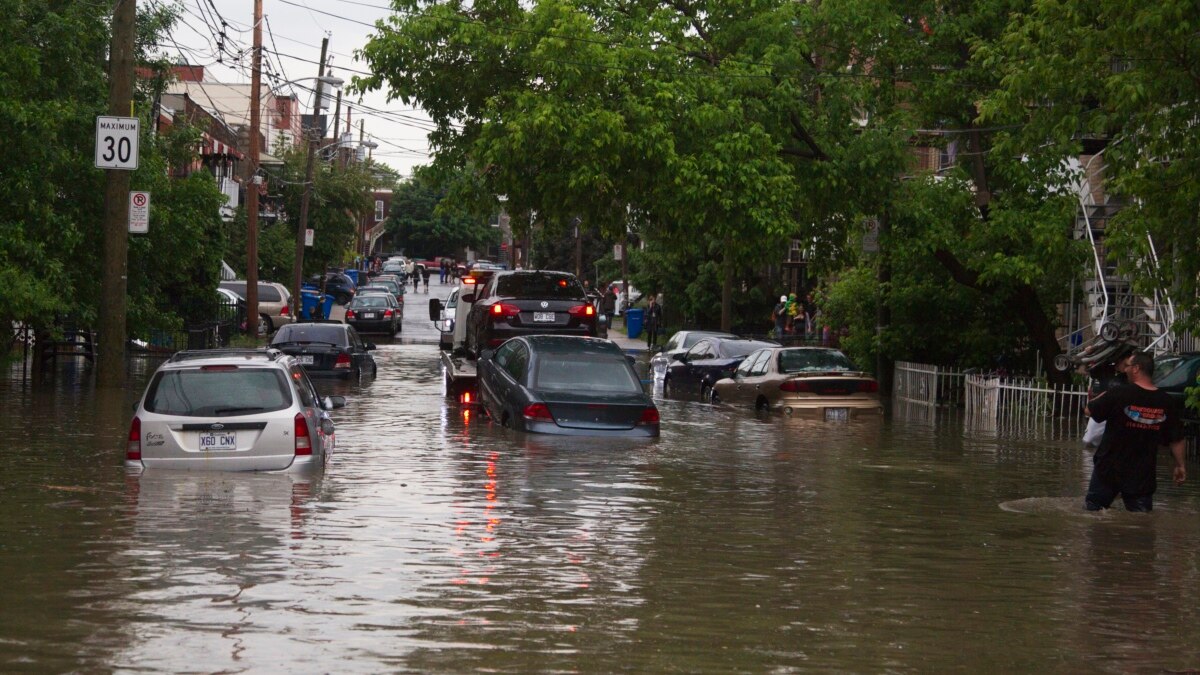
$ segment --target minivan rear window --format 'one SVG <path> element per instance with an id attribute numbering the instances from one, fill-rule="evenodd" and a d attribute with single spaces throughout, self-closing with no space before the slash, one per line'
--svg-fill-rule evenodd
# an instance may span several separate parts
<path id="1" fill-rule="evenodd" d="M 149 412 L 166 415 L 197 417 L 219 417 L 249 415 L 286 409 L 292 404 L 291 392 L 283 372 L 277 369 L 237 367 L 222 367 L 216 370 L 200 367 L 165 371 L 157 374 L 148 389 L 144 407 Z"/>
<path id="2" fill-rule="evenodd" d="M 559 274 L 531 273 L 504 275 L 497 280 L 496 294 L 500 296 L 526 298 L 576 300 L 586 300 L 581 284 L 572 277 Z"/>
<path id="3" fill-rule="evenodd" d="M 258 283 L 258 300 L 261 302 L 276 303 L 284 301 L 278 289 L 270 284 L 262 283 Z M 240 282 L 222 282 L 219 287 L 232 291 L 245 300 L 246 290 L 246 283 L 242 281 Z"/>

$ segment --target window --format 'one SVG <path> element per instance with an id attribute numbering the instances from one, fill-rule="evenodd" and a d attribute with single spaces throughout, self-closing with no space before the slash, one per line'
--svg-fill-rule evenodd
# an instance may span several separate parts
<path id="1" fill-rule="evenodd" d="M 383 222 L 385 215 L 385 204 L 383 200 L 375 200 L 375 216 L 374 218 L 375 222 Z"/>
<path id="2" fill-rule="evenodd" d="M 692 361 L 707 359 L 712 358 L 711 349 L 710 350 L 711 344 L 709 341 L 701 341 L 692 347 L 687 353 L 689 362 Z"/>
<path id="3" fill-rule="evenodd" d="M 347 336 L 347 327 L 331 324 L 324 325 L 320 324 L 291 324 L 280 327 L 272 341 L 272 345 L 290 342 L 322 342 L 340 346 L 348 346 L 350 342 Z"/>
<path id="4" fill-rule="evenodd" d="M 735 358 L 742 357 L 755 351 L 763 348 L 767 345 L 761 342 L 745 340 L 730 340 L 722 343 L 721 350 L 725 358 Z M 719 355 L 714 351 L 714 356 Z"/>
<path id="5" fill-rule="evenodd" d="M 854 370 L 854 367 L 847 357 L 839 351 L 823 349 L 798 349 L 796 350 L 786 350 L 780 353 L 779 368 L 780 372 L 785 373 L 824 371 L 847 371 Z"/>
<path id="6" fill-rule="evenodd" d="M 152 383 L 147 394 L 145 407 L 147 411 L 160 414 L 199 417 L 248 415 L 285 409 L 291 405 L 292 399 L 283 371 L 276 368 L 252 368 L 236 366 L 218 366 L 164 371 L 158 374 Z"/>
<path id="7" fill-rule="evenodd" d="M 580 283 L 572 275 L 534 272 L 532 273 L 502 275 L 494 280 L 497 295 L 511 297 L 570 300 L 587 301 Z"/>
<path id="8" fill-rule="evenodd" d="M 752 364 L 751 371 L 751 376 L 759 376 L 763 375 L 768 371 L 774 352 L 768 349 L 763 351 L 759 358 Z"/>
<path id="9" fill-rule="evenodd" d="M 524 381 L 528 360 L 528 350 L 524 345 L 517 343 L 513 350 L 511 358 L 508 359 L 505 368 L 508 372 L 516 381 L 520 382 Z"/>
<path id="10" fill-rule="evenodd" d="M 290 375 L 294 382 L 302 404 L 306 407 L 314 407 L 318 399 L 314 389 L 306 377 L 303 370 L 298 366 L 293 366 L 290 370 Z"/>
<path id="11" fill-rule="evenodd" d="M 508 363 L 511 358 L 516 346 L 517 342 L 509 342 L 499 347 L 495 352 L 493 358 L 496 364 L 505 369 Z"/>
<path id="12" fill-rule="evenodd" d="M 569 392 L 638 393 L 642 392 L 641 383 L 634 377 L 623 355 L 595 354 L 548 354 L 538 358 L 534 386 L 538 390 Z"/>
<path id="13" fill-rule="evenodd" d="M 748 377 L 751 373 L 754 363 L 762 356 L 762 352 L 756 352 L 742 361 L 742 362 L 737 369 L 736 376 L 741 377 Z"/>

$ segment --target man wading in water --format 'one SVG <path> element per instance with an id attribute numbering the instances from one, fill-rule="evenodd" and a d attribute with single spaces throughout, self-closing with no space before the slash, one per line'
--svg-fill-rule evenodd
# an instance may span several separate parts
<path id="1" fill-rule="evenodd" d="M 1085 501 L 1085 509 L 1094 511 L 1109 508 L 1119 492 L 1128 511 L 1151 511 L 1156 484 L 1156 463 L 1159 445 L 1169 445 L 1175 461 L 1174 481 L 1181 485 L 1186 479 L 1184 460 L 1185 447 L 1180 408 L 1170 396 L 1155 387 L 1152 380 L 1154 361 L 1150 354 L 1138 351 L 1128 358 L 1126 369 L 1128 384 L 1107 391 L 1088 403 L 1091 418 L 1098 422 L 1108 422 L 1093 460 L 1094 466 Z"/>

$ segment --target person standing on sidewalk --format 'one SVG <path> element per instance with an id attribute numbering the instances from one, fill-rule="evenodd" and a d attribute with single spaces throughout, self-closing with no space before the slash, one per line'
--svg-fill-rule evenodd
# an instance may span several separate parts
<path id="1" fill-rule="evenodd" d="M 782 340 L 786 329 L 788 316 L 787 313 L 788 304 L 786 295 L 781 295 L 779 302 L 773 309 L 772 316 L 775 326 L 775 331 L 774 336 L 776 340 Z"/>
<path id="2" fill-rule="evenodd" d="M 644 318 L 644 323 L 647 334 L 647 344 L 648 348 L 653 349 L 657 343 L 657 339 L 662 323 L 662 308 L 657 301 L 657 293 L 651 293 L 645 313 Z"/>
<path id="3" fill-rule="evenodd" d="M 1087 403 L 1091 419 L 1106 423 L 1104 433 L 1093 459 L 1093 470 L 1085 499 L 1085 509 L 1091 511 L 1106 510 L 1120 493 L 1127 511 L 1151 511 L 1153 507 L 1153 494 L 1156 490 L 1156 466 L 1159 445 L 1168 445 L 1175 461 L 1173 476 L 1176 485 L 1186 481 L 1184 434 L 1179 403 L 1153 385 L 1154 358 L 1150 353 L 1138 351 L 1126 361 L 1125 372 L 1129 383 L 1107 391 Z"/>
<path id="4" fill-rule="evenodd" d="M 617 301 L 616 294 L 610 284 L 604 295 L 600 302 L 600 309 L 606 320 L 606 330 L 612 328 L 613 317 Z"/>

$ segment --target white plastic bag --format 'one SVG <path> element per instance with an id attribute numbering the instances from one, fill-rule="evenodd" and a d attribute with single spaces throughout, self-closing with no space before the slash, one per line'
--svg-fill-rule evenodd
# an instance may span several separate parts
<path id="1" fill-rule="evenodd" d="M 1092 446 L 1099 446 L 1106 427 L 1106 422 L 1098 422 L 1089 417 L 1085 431 L 1082 440 L 1085 445 Z"/>

